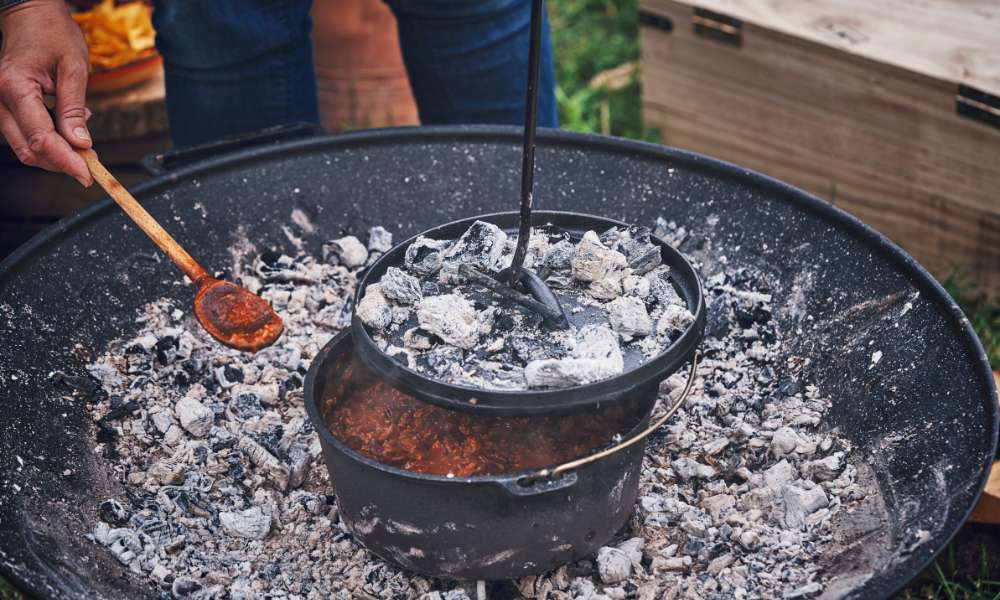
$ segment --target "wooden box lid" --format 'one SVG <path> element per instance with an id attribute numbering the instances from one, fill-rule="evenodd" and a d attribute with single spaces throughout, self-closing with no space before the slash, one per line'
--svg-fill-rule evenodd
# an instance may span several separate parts
<path id="1" fill-rule="evenodd" d="M 890 65 L 939 80 L 965 85 L 993 95 L 1000 95 L 1000 2 L 992 0 L 830 0 L 681 0 L 681 4 L 722 14 L 752 25 L 827 46 L 870 60 Z M 664 5 L 671 0 L 643 0 L 643 7 L 656 11 L 657 5 Z"/>

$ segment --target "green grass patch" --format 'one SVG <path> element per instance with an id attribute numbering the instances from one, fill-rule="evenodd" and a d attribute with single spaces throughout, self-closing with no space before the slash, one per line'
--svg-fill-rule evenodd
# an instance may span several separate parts
<path id="1" fill-rule="evenodd" d="M 551 22 L 557 80 L 557 97 L 561 128 L 575 131 L 594 132 L 650 141 L 659 141 L 658 131 L 642 125 L 640 93 L 637 68 L 639 54 L 638 19 L 638 0 L 550 0 L 548 5 Z M 610 81 L 601 82 L 600 74 L 611 74 Z"/>

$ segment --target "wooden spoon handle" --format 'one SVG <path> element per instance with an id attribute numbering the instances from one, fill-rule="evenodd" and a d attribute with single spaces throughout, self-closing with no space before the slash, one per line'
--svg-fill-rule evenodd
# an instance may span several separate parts
<path id="1" fill-rule="evenodd" d="M 85 161 L 94 179 L 124 211 L 181 270 L 198 285 L 208 274 L 138 202 L 103 165 L 93 149 L 77 150 Z"/>

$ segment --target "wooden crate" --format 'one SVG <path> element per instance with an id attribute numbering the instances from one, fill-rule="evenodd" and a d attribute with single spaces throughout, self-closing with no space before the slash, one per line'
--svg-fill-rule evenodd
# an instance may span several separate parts
<path id="1" fill-rule="evenodd" d="M 943 276 L 959 268 L 985 292 L 1000 298 L 1000 4 L 992 0 L 883 0 L 877 3 L 866 0 L 640 0 L 644 120 L 661 130 L 665 143 L 714 156 L 768 174 L 809 191 L 848 210 L 904 246 L 918 261 Z"/>

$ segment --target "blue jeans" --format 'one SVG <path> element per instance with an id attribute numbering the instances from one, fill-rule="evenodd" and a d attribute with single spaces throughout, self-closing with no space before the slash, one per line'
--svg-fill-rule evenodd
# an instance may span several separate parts
<path id="1" fill-rule="evenodd" d="M 183 147 L 293 121 L 319 122 L 310 37 L 310 0 L 156 0 L 153 16 L 158 48 L 164 58 L 168 114 L 174 146 Z M 385 0 L 396 15 L 402 52 L 421 119 L 424 124 L 474 123 L 523 124 L 531 0 Z M 539 93 L 539 126 L 557 127 L 552 49 L 547 20 L 544 24 Z"/>

